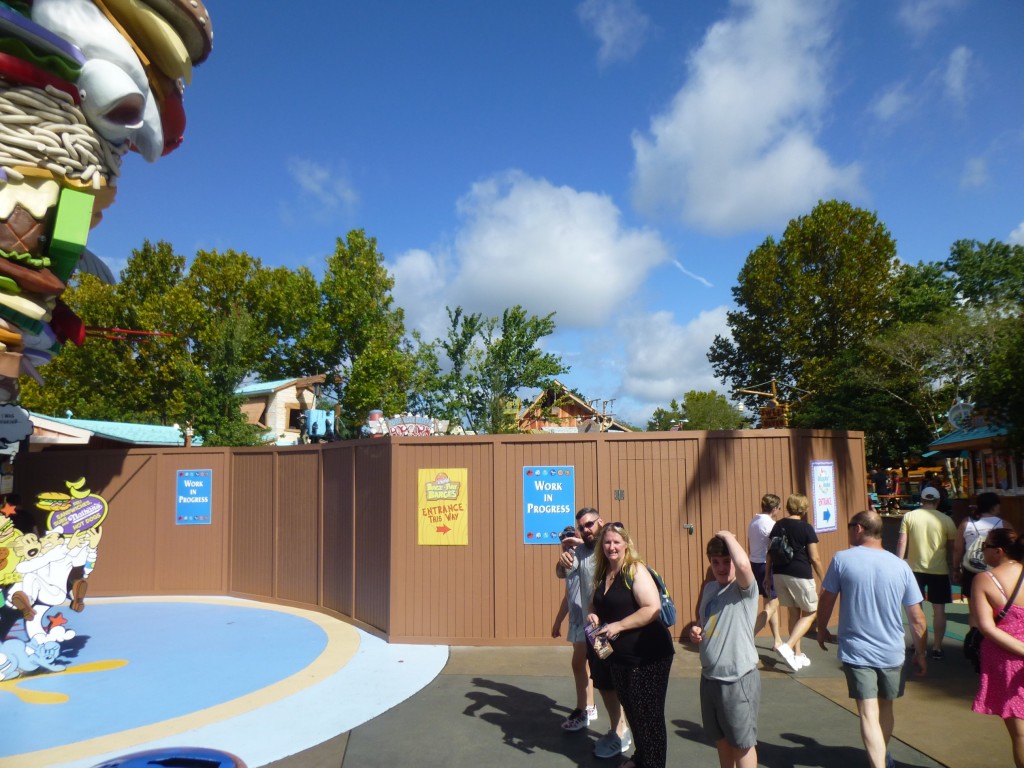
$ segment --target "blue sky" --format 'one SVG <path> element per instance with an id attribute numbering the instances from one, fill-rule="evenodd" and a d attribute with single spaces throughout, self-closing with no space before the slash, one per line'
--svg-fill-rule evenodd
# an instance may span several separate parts
<path id="1" fill-rule="evenodd" d="M 545 345 L 573 368 L 562 379 L 591 398 L 613 399 L 616 414 L 637 424 L 690 389 L 723 389 L 704 357 L 715 334 L 723 332 L 736 278 L 750 250 L 822 199 L 841 198 L 874 211 L 891 230 L 903 261 L 941 260 L 957 238 L 1024 242 L 1024 45 L 1024 5 L 1017 0 L 721 0 L 589 0 L 302 2 L 208 0 L 215 33 L 214 50 L 185 93 L 188 124 L 182 148 L 152 165 L 131 156 L 122 169 L 117 201 L 90 236 L 90 248 L 117 270 L 144 239 L 169 241 L 187 257 L 201 249 L 244 250 L 269 265 L 308 266 L 318 275 L 337 238 L 358 227 L 375 237 L 396 282 L 394 294 L 410 326 L 431 337 L 444 332 L 446 304 L 494 315 L 517 303 L 540 316 L 554 310 L 558 331 Z"/>

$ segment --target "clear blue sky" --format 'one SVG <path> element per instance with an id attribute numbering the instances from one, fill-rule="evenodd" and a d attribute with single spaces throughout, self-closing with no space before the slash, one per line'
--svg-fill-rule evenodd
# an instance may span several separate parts
<path id="1" fill-rule="evenodd" d="M 144 239 L 169 241 L 187 257 L 202 249 L 242 249 L 269 265 L 308 266 L 318 275 L 337 238 L 358 227 L 379 241 L 409 326 L 432 336 L 443 332 L 446 304 L 494 315 L 517 303 L 540 315 L 555 311 L 558 331 L 546 344 L 573 368 L 563 379 L 591 398 L 614 399 L 616 414 L 637 423 L 689 389 L 725 389 L 712 375 L 705 356 L 714 334 L 723 332 L 736 278 L 750 250 L 822 199 L 836 197 L 873 210 L 891 230 L 903 261 L 942 260 L 958 238 L 1024 242 L 1024 45 L 1024 4 L 1016 0 L 743 0 L 721 1 L 589 0 L 300 2 L 208 0 L 215 31 L 214 51 L 186 91 L 188 126 L 182 148 L 150 166 L 135 155 L 123 167 L 118 199 L 90 238 L 90 247 L 117 271 Z"/>

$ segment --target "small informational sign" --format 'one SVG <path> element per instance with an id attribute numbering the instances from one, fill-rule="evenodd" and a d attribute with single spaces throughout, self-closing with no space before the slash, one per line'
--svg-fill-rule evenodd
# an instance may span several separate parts
<path id="1" fill-rule="evenodd" d="M 575 471 L 573 466 L 535 466 L 523 468 L 524 540 L 526 544 L 559 544 L 558 534 L 566 527 L 574 525 L 575 507 Z"/>
<path id="2" fill-rule="evenodd" d="M 444 468 L 440 469 L 418 469 L 417 509 L 418 531 L 417 544 L 429 546 L 468 546 L 468 470 L 464 468 Z"/>
<path id="3" fill-rule="evenodd" d="M 835 531 L 837 527 L 837 507 L 834 462 L 830 460 L 817 460 L 811 462 L 814 522 L 815 532 L 822 532 Z"/>
<path id="4" fill-rule="evenodd" d="M 22 408 L 13 404 L 5 403 L 0 406 L 0 445 L 5 447 L 9 444 L 17 443 L 32 434 L 33 428 L 28 412 Z"/>
<path id="5" fill-rule="evenodd" d="M 177 470 L 176 501 L 176 525 L 208 525 L 212 523 L 212 490 L 213 474 L 211 469 L 202 469 L 198 470 Z"/>

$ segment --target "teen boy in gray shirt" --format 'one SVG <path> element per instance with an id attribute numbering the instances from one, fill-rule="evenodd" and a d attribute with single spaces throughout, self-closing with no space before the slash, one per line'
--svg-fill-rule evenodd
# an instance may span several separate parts
<path id="1" fill-rule="evenodd" d="M 758 608 L 758 587 L 748 557 L 732 532 L 720 531 L 708 542 L 707 551 L 714 579 L 705 584 L 700 601 L 700 623 L 691 627 L 690 640 L 699 646 L 702 669 L 700 685 L 701 710 L 704 730 L 714 742 L 719 753 L 720 765 L 738 768 L 756 768 L 757 720 L 761 688 L 753 630 Z"/>

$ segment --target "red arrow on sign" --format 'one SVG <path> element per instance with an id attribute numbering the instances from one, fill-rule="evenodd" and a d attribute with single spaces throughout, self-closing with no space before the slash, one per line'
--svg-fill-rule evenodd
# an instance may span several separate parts
<path id="1" fill-rule="evenodd" d="M 443 525 L 436 528 L 436 532 L 438 532 L 444 534 L 448 533 L 451 529 L 446 526 L 447 525 Z"/>

